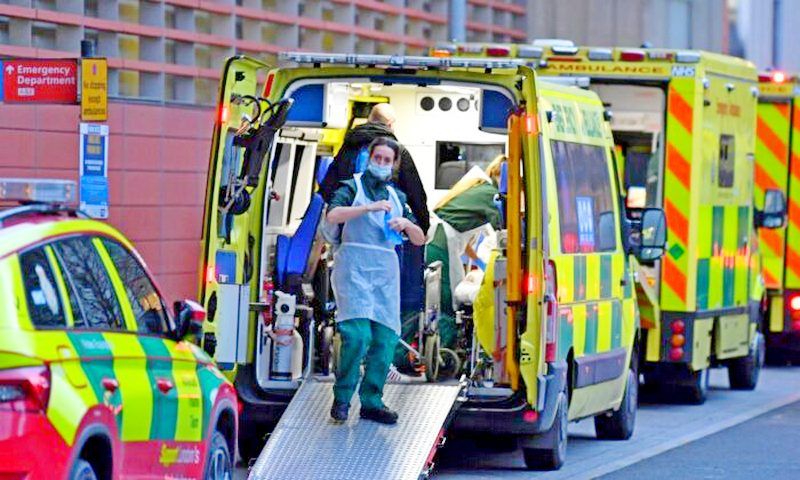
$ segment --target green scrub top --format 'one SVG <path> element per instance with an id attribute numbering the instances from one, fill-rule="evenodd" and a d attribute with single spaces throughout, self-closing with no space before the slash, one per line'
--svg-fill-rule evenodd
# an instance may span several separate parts
<path id="1" fill-rule="evenodd" d="M 446 205 L 435 210 L 436 215 L 459 232 L 464 232 L 481 226 L 487 223 L 491 224 L 493 228 L 499 229 L 501 220 L 500 213 L 494 203 L 494 197 L 500 192 L 493 184 L 481 183 L 472 187 L 453 198 Z"/>

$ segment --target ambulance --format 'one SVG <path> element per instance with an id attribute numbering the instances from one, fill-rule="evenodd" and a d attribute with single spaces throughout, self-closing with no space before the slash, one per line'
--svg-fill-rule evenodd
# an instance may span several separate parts
<path id="1" fill-rule="evenodd" d="M 754 389 L 766 354 L 763 326 L 765 296 L 757 247 L 757 234 L 781 227 L 786 210 L 781 191 L 765 190 L 753 205 L 756 140 L 757 75 L 753 65 L 742 59 L 700 51 L 641 48 L 600 48 L 576 46 L 571 42 L 555 40 L 523 45 L 448 44 L 434 50 L 434 55 L 522 59 L 542 76 L 589 77 L 590 87 L 613 112 L 611 123 L 615 144 L 615 157 L 627 207 L 634 216 L 640 207 L 659 207 L 665 210 L 669 232 L 667 254 L 659 261 L 639 265 L 636 284 L 642 327 L 641 371 L 645 387 L 680 396 L 692 403 L 704 403 L 708 389 L 708 369 L 717 366 L 727 367 L 732 389 Z"/>
<path id="2" fill-rule="evenodd" d="M 275 68 L 243 55 L 230 58 L 224 67 L 209 166 L 203 232 L 202 274 L 199 296 L 209 316 L 204 324 L 203 347 L 235 383 L 242 405 L 240 449 L 245 457 L 257 455 L 266 432 L 275 429 L 254 467 L 276 478 L 303 470 L 311 478 L 353 475 L 363 457 L 383 458 L 382 448 L 397 448 L 412 457 L 421 452 L 422 467 L 428 470 L 443 431 L 453 429 L 517 436 L 528 468 L 555 469 L 565 461 L 568 422 L 594 416 L 599 438 L 626 439 L 633 433 L 638 396 L 639 318 L 630 253 L 649 263 L 662 256 L 666 238 L 665 217 L 659 208 L 640 209 L 638 218 L 630 219 L 621 200 L 620 179 L 614 163 L 614 143 L 606 109 L 595 93 L 557 81 L 541 82 L 532 69 L 512 59 L 469 59 L 336 54 L 284 53 L 280 58 L 290 66 Z M 453 170 L 484 164 L 501 152 L 510 158 L 498 201 L 505 220 L 481 289 L 490 302 L 490 341 L 468 336 L 474 354 L 461 382 L 389 384 L 386 392 L 401 391 L 403 402 L 394 406 L 411 410 L 412 416 L 376 441 L 373 435 L 358 445 L 358 424 L 352 425 L 346 440 L 363 453 L 349 458 L 321 446 L 347 429 L 331 427 L 327 417 L 331 396 L 330 375 L 325 376 L 332 350 L 323 333 L 331 326 L 335 299 L 328 295 L 327 276 L 331 261 L 318 231 L 324 219 L 324 205 L 315 190 L 315 176 L 329 150 L 320 147 L 331 129 L 346 129 L 352 120 L 347 102 L 364 92 L 392 103 L 398 115 L 394 132 L 413 157 L 430 197 L 449 188 Z M 447 397 L 449 404 L 440 418 L 425 420 L 435 408 L 429 402 Z M 402 429 L 435 425 L 408 445 Z M 487 329 L 485 314 L 475 329 Z M 388 478 L 402 478 L 395 470 Z"/>
<path id="3" fill-rule="evenodd" d="M 767 360 L 771 362 L 797 361 L 800 348 L 800 156 L 800 139 L 797 135 L 800 118 L 800 107 L 796 101 L 800 92 L 796 78 L 780 71 L 763 72 L 759 76 L 760 95 L 757 112 L 757 132 L 755 177 L 755 200 L 757 208 L 764 208 L 765 193 L 769 191 L 779 191 L 788 198 L 788 223 L 777 229 L 760 229 L 759 234 L 759 246 L 761 251 L 764 280 L 767 291 L 767 318 L 764 329 L 767 345 Z"/>

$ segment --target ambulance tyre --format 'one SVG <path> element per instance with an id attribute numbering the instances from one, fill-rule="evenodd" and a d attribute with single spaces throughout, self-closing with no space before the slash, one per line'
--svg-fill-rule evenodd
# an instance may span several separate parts
<path id="1" fill-rule="evenodd" d="M 425 340 L 424 345 L 423 356 L 425 368 L 425 378 L 427 382 L 434 382 L 438 380 L 440 367 L 440 337 L 438 333 L 428 335 Z"/>
<path id="2" fill-rule="evenodd" d="M 628 370 L 628 375 L 625 392 L 622 401 L 618 410 L 596 416 L 594 419 L 596 434 L 597 438 L 603 440 L 627 440 L 632 436 L 635 426 L 638 403 L 638 379 L 636 374 L 632 368 Z"/>
<path id="3" fill-rule="evenodd" d="M 760 332 L 756 332 L 756 335 L 753 341 L 754 345 L 751 347 L 747 356 L 735 359 L 728 364 L 728 376 L 731 389 L 740 390 L 753 390 L 757 386 L 761 368 L 764 364 L 766 351 L 764 336 Z"/>
<path id="4" fill-rule="evenodd" d="M 566 460 L 567 440 L 568 416 L 568 403 L 566 391 L 559 395 L 558 408 L 551 428 L 537 439 L 537 448 L 522 448 L 524 460 L 527 468 L 531 470 L 558 470 Z M 549 445 L 544 446 L 542 440 L 546 440 Z"/>
<path id="5" fill-rule="evenodd" d="M 440 354 L 441 360 L 439 370 L 439 375 L 441 378 L 448 379 L 457 377 L 460 372 L 461 366 L 461 362 L 456 352 L 451 349 L 445 348 L 440 348 Z"/>
<path id="6" fill-rule="evenodd" d="M 226 480 L 233 477 L 233 464 L 230 452 L 225 437 L 219 431 L 215 431 L 212 436 L 209 448 L 209 453 L 206 463 L 204 480 Z"/>
<path id="7" fill-rule="evenodd" d="M 97 480 L 97 476 L 91 464 L 85 460 L 78 458 L 72 468 L 69 476 L 70 480 Z"/>

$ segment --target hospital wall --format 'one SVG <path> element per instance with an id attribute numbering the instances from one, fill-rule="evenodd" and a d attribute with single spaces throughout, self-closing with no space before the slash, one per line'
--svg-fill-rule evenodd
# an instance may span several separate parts
<path id="1" fill-rule="evenodd" d="M 108 222 L 120 230 L 132 241 L 147 263 L 168 301 L 197 297 L 197 274 L 207 166 L 213 119 L 213 109 L 141 104 L 130 102 L 111 102 L 109 106 L 109 195 L 110 211 Z M 72 105 L 17 105 L 1 104 L 0 109 L 0 177 L 28 177 L 78 180 L 79 136 L 79 107 Z"/>

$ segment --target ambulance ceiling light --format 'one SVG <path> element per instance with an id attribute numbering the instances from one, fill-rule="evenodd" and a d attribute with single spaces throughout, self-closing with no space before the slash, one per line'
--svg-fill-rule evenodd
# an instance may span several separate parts
<path id="1" fill-rule="evenodd" d="M 463 44 L 458 46 L 458 51 L 461 53 L 480 54 L 484 47 L 480 44 Z"/>
<path id="2" fill-rule="evenodd" d="M 549 46 L 551 47 L 555 46 L 566 47 L 574 47 L 575 45 L 573 41 L 565 39 L 556 39 L 552 38 L 548 39 L 546 38 L 544 39 L 535 39 L 532 43 L 533 46 L 541 47 L 545 47 Z"/>
<path id="3" fill-rule="evenodd" d="M 675 57 L 676 61 L 680 63 L 698 63 L 700 60 L 700 53 L 695 51 L 678 51 Z"/>
<path id="4" fill-rule="evenodd" d="M 645 52 L 640 50 L 624 50 L 620 52 L 620 61 L 636 62 L 645 60 Z"/>
<path id="5" fill-rule="evenodd" d="M 773 71 L 771 74 L 771 81 L 775 83 L 784 83 L 787 79 L 785 72 L 781 71 Z"/>
<path id="6" fill-rule="evenodd" d="M 485 50 L 487 56 L 492 57 L 506 57 L 510 54 L 510 50 L 508 47 L 500 46 L 487 46 Z"/>
<path id="7" fill-rule="evenodd" d="M 362 55 L 358 54 L 336 54 L 293 52 L 283 52 L 278 55 L 280 60 L 303 64 L 363 65 L 369 65 L 391 67 L 408 67 L 412 68 L 427 67 L 444 68 L 451 67 L 492 69 L 493 68 L 512 68 L 524 64 L 522 60 L 511 59 L 465 58 L 444 58 L 417 56 Z"/>
<path id="8" fill-rule="evenodd" d="M 551 49 L 552 53 L 558 55 L 573 55 L 578 54 L 579 48 L 574 46 L 552 46 Z"/>
<path id="9" fill-rule="evenodd" d="M 0 201 L 32 202 L 41 203 L 47 203 L 63 205 L 74 204 L 76 201 L 76 182 L 68 180 L 55 180 L 10 178 L 6 179 L 0 179 Z"/>
<path id="10" fill-rule="evenodd" d="M 523 46 L 519 46 L 517 50 L 517 56 L 521 58 L 525 58 L 538 59 L 542 57 L 543 53 L 543 49 L 540 47 Z"/>
<path id="11" fill-rule="evenodd" d="M 613 59 L 613 54 L 611 49 L 607 48 L 594 48 L 589 50 L 588 55 L 589 60 L 608 61 Z"/>

